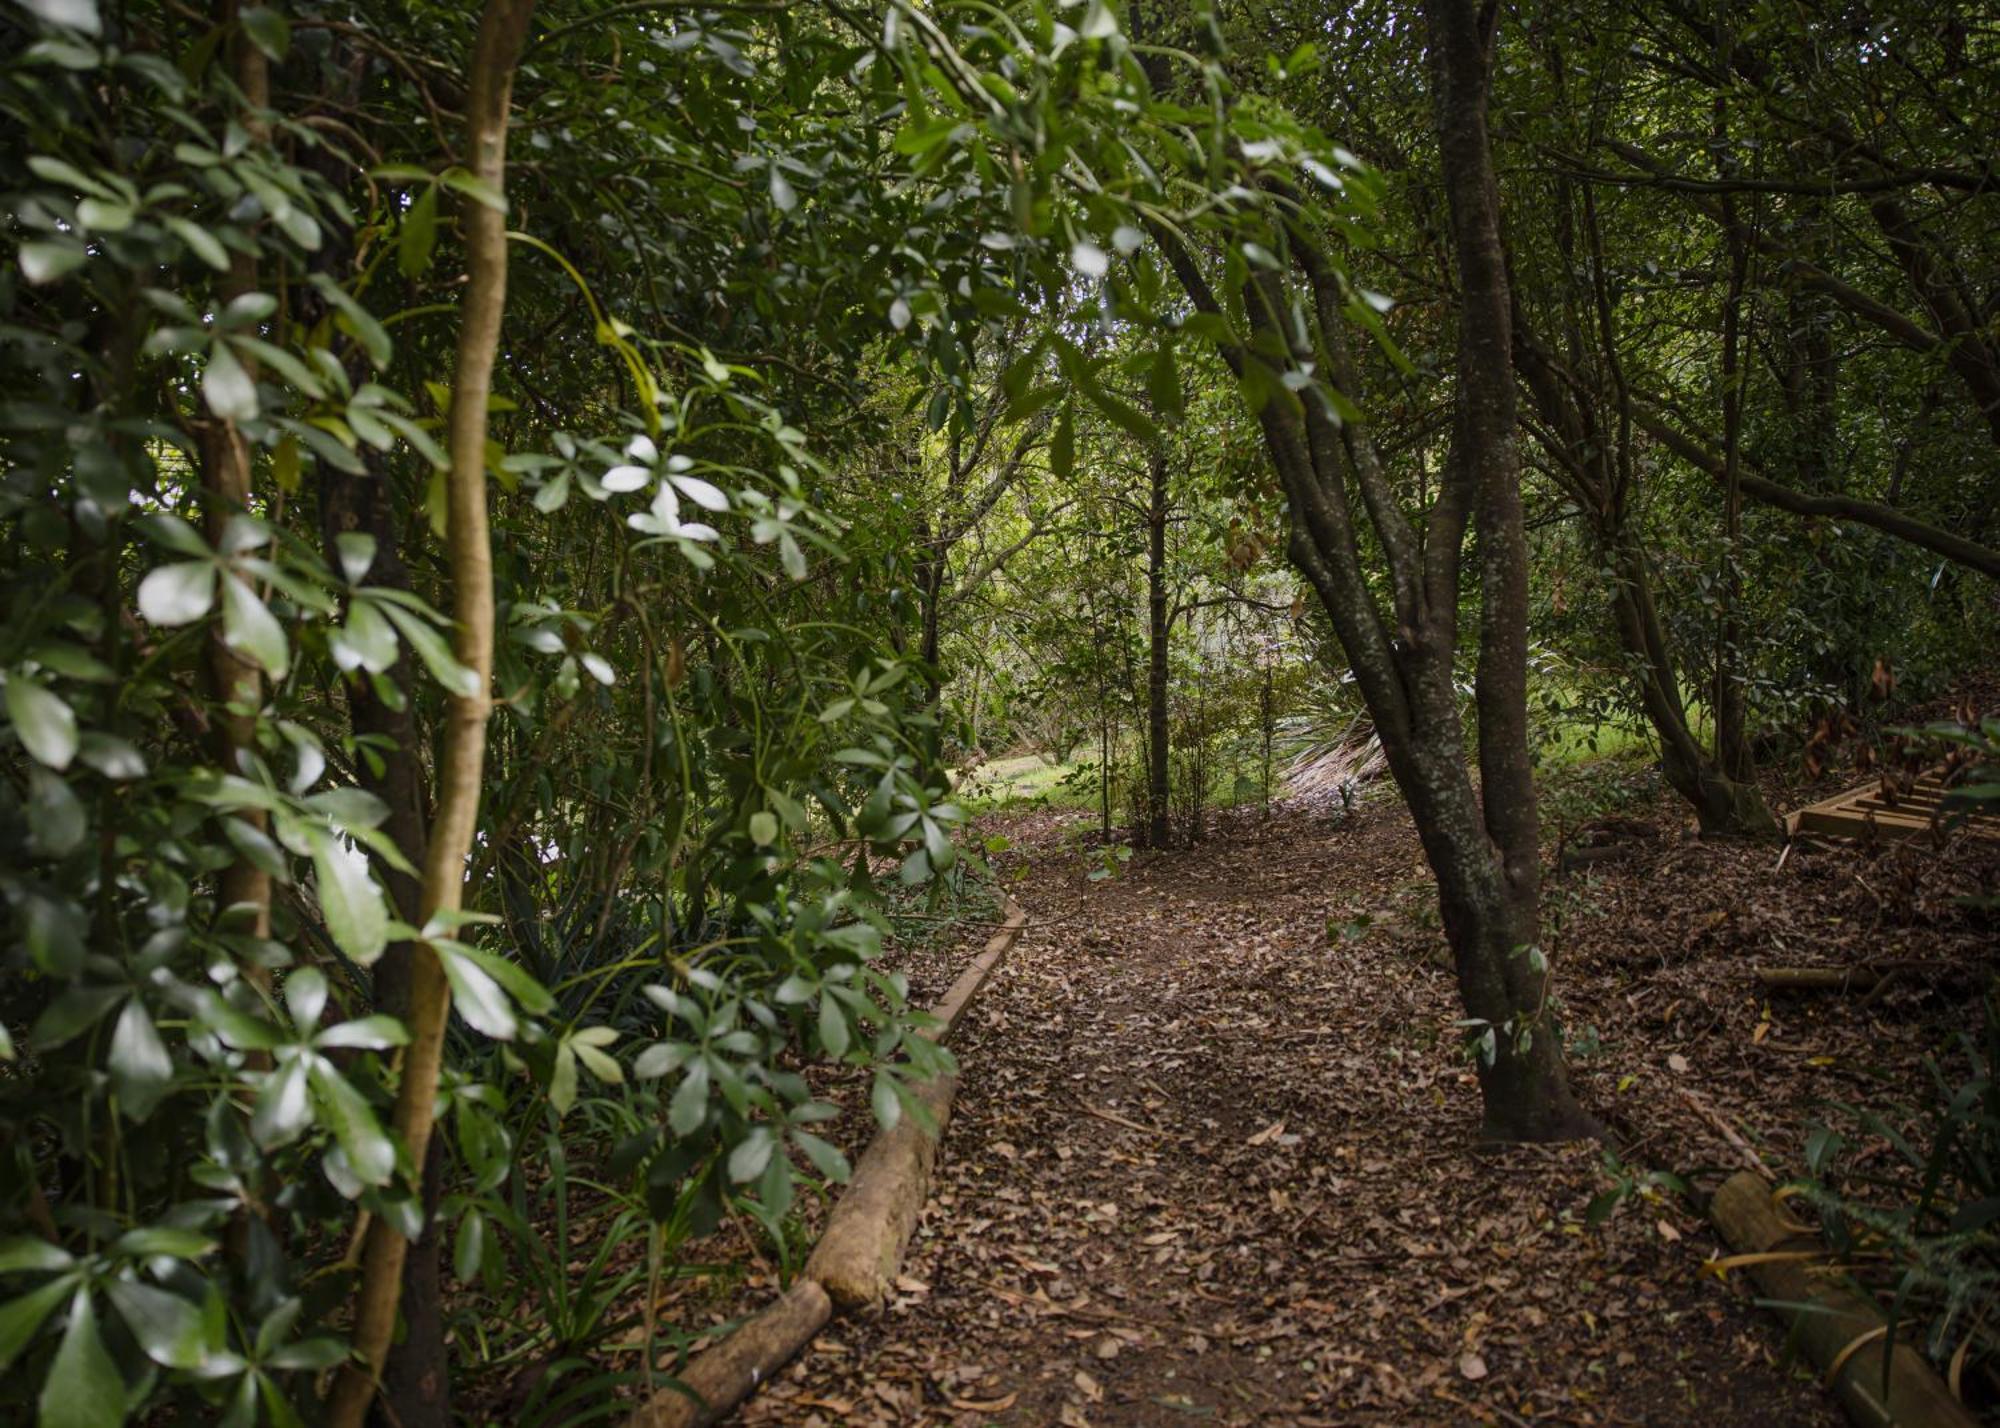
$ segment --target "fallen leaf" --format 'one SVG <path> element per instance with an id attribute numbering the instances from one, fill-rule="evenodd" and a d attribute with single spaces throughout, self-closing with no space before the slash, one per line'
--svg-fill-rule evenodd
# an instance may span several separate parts
<path id="1" fill-rule="evenodd" d="M 1284 1132 L 1285 1122 L 1281 1120 L 1272 1124 L 1249 1138 L 1246 1143 L 1251 1146 L 1263 1146 Z"/>
<path id="2" fill-rule="evenodd" d="M 1005 1411 L 1013 1406 L 1019 1397 L 1018 1391 L 1012 1391 L 998 1398 L 984 1400 L 965 1398 L 953 1398 L 949 1400 L 952 1407 L 966 1412 L 996 1414 Z"/>

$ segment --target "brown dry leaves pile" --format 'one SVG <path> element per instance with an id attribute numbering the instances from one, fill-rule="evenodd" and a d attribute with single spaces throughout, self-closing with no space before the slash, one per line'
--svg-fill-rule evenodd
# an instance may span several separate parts
<path id="1" fill-rule="evenodd" d="M 1321 814 L 1238 815 L 1199 849 L 1138 856 L 1116 880 L 1091 883 L 1077 815 L 1041 813 L 1008 820 L 1030 930 L 971 1011 L 956 1044 L 966 1074 L 931 1197 L 894 1300 L 876 1319 L 837 1323 L 740 1415 L 762 1424 L 1834 1423 L 1833 1403 L 1783 1356 L 1782 1334 L 1739 1286 L 1701 1272 L 1718 1247 L 1702 1222 L 1677 1198 L 1630 1199 L 1606 1226 L 1585 1227 L 1585 1204 L 1609 1184 L 1600 1147 L 1476 1149 L 1477 1090 L 1451 1024 L 1459 1012 L 1408 815 L 1384 794 L 1338 826 Z M 1715 1179 L 1754 1152 L 1791 1174 L 1816 1100 L 1857 1095 L 1864 1077 L 1912 1085 L 1919 1059 L 1968 1015 L 1963 991 L 1993 939 L 1945 894 L 1992 871 L 1963 852 L 1796 851 L 1778 873 L 1772 848 L 1704 844 L 1670 833 L 1604 870 L 1551 882 L 1553 951 L 1567 1022 L 1597 1047 L 1574 1064 L 1581 1094 L 1617 1131 L 1631 1164 Z M 1752 976 L 1756 962 L 1827 963 L 1920 951 L 1924 965 L 1875 1003 L 1824 993 L 1770 1000 Z M 982 930 L 951 958 L 926 955 L 914 969 L 921 990 L 940 988 Z"/>

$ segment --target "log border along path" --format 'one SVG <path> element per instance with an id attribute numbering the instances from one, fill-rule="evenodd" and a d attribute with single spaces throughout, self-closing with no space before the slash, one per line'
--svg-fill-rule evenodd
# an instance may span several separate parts
<path id="1" fill-rule="evenodd" d="M 773 1304 L 691 1360 L 686 1369 L 628 1417 L 624 1428 L 698 1428 L 719 1421 L 789 1362 L 835 1316 L 879 1304 L 894 1281 L 927 1195 L 938 1144 L 946 1129 L 959 1079 L 949 1074 L 927 1080 L 914 1089 L 934 1124 L 928 1131 L 909 1115 L 876 1135 L 859 1162 L 801 1276 Z M 943 1042 L 1021 934 L 1028 918 L 1024 909 L 1009 896 L 1003 924 L 930 1012 L 937 1024 L 924 1034 Z"/>

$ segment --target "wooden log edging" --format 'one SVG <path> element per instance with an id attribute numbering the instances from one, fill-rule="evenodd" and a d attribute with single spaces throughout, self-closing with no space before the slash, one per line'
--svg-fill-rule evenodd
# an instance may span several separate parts
<path id="1" fill-rule="evenodd" d="M 1977 1422 L 1918 1351 L 1904 1343 L 1888 1344 L 1885 1317 L 1857 1293 L 1810 1266 L 1828 1253 L 1817 1236 L 1802 1234 L 1779 1213 L 1769 1182 L 1747 1170 L 1728 1179 L 1711 1198 L 1708 1215 L 1727 1244 L 1740 1255 L 1772 1256 L 1748 1267 L 1769 1306 L 1789 1324 L 1794 1342 L 1822 1374 L 1852 1421 L 1862 1428 L 1974 1428 Z"/>
<path id="2" fill-rule="evenodd" d="M 911 1088 L 935 1124 L 927 1131 L 908 1114 L 874 1137 L 855 1169 L 798 1281 L 774 1303 L 693 1358 L 673 1383 L 655 1393 L 624 1421 L 624 1428 L 704 1428 L 721 1420 L 796 1356 L 835 1315 L 880 1304 L 893 1283 L 927 1195 L 938 1146 L 950 1115 L 959 1078 L 947 1075 L 930 1079 Z M 1003 924 L 930 1012 L 936 1023 L 922 1034 L 942 1043 L 1015 943 L 1026 921 L 1025 910 L 1009 896 Z"/>
<path id="3" fill-rule="evenodd" d="M 674 1384 L 660 1390 L 626 1420 L 626 1428 L 686 1428 L 690 1425 L 713 1423 L 726 1415 L 793 1358 L 832 1317 L 832 1303 L 826 1291 L 813 1278 L 801 1277 L 773 1304 L 692 1360 Z"/>

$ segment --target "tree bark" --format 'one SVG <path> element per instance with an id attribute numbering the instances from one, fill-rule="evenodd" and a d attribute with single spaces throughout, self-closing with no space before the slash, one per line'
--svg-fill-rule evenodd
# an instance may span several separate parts
<path id="1" fill-rule="evenodd" d="M 462 906 L 466 861 L 478 817 L 490 696 L 495 614 L 485 482 L 487 409 L 506 300 L 507 260 L 505 214 L 473 200 L 462 214 L 468 264 L 449 417 L 448 542 L 455 615 L 454 654 L 474 676 L 472 688 L 450 696 L 435 819 L 424 860 L 420 927 Z M 468 168 L 497 195 L 505 193 L 505 159 L 513 74 L 533 12 L 535 0 L 486 0 L 475 43 L 466 111 Z M 353 1338 L 356 1357 L 337 1378 L 327 1416 L 335 1428 L 360 1428 L 393 1336 L 408 1241 L 380 1216 L 367 1235 Z M 410 969 L 410 1043 L 404 1053 L 394 1127 L 420 1180 L 429 1150 L 451 993 L 435 949 L 428 942 L 415 950 Z"/>
<path id="2" fill-rule="evenodd" d="M 1165 577 L 1165 554 L 1168 507 L 1168 469 L 1165 454 L 1156 448 L 1150 455 L 1150 497 L 1148 511 L 1148 562 L 1147 567 L 1149 622 L 1148 705 L 1148 842 L 1154 848 L 1165 848 L 1170 841 L 1168 757 L 1169 747 L 1168 700 L 1168 601 Z"/>
<path id="3" fill-rule="evenodd" d="M 425 1229 L 406 1257 L 401 1278 L 401 1309 L 407 1331 L 391 1348 L 382 1374 L 381 1417 L 394 1428 L 451 1428 L 451 1382 L 444 1334 L 441 1239 L 434 1221 L 442 1190 L 442 1144 L 434 1138 L 425 1159 L 423 1194 Z M 346 684 L 354 734 L 369 739 L 381 771 L 365 756 L 356 758 L 359 785 L 382 800 L 389 812 L 380 829 L 411 862 L 421 868 L 426 855 L 428 814 L 420 734 L 408 698 L 395 706 L 378 697 L 371 676 L 357 671 Z M 412 587 L 400 550 L 386 475 L 373 459 L 365 476 L 323 465 L 320 480 L 322 528 L 329 561 L 338 564 L 337 535 L 361 532 L 376 539 L 374 562 L 365 577 L 369 584 L 407 591 Z M 416 947 L 408 941 L 392 942 L 372 971 L 375 1008 L 407 1023 L 411 1015 L 411 980 Z M 421 877 L 371 857 L 400 920 L 416 926 L 421 916 Z M 414 665 L 404 656 L 380 677 L 407 687 Z"/>
<path id="4" fill-rule="evenodd" d="M 229 774 L 254 777 L 246 763 L 254 758 L 264 683 L 258 663 L 228 645 L 220 622 L 209 631 L 206 654 L 211 693 L 221 707 L 214 725 L 217 759 Z M 233 422 L 212 416 L 199 434 L 205 536 L 211 546 L 221 550 L 229 524 L 249 510 L 252 472 L 249 445 Z M 268 141 L 269 75 L 266 57 L 237 27 L 237 0 L 219 0 L 216 21 L 230 31 L 231 68 L 244 105 L 244 126 L 258 141 Z M 238 908 L 236 932 L 260 939 L 270 937 L 271 883 L 270 875 L 246 856 L 239 856 L 219 874 L 218 907 L 225 917 Z M 221 304 L 258 289 L 259 269 L 255 256 L 236 252 L 217 295 Z M 244 809 L 234 814 L 261 833 L 268 832 L 268 816 L 260 810 Z M 268 970 L 248 966 L 245 975 L 268 986 Z M 254 381 L 258 366 L 245 356 L 244 365 Z M 242 580 L 232 559 L 227 578 Z"/>
<path id="5" fill-rule="evenodd" d="M 1432 0 L 1427 7 L 1437 82 L 1435 97 L 1465 312 L 1457 367 L 1460 422 L 1444 478 L 1419 530 L 1400 505 L 1365 423 L 1366 399 L 1343 337 L 1346 288 L 1303 220 L 1284 218 L 1284 246 L 1310 305 L 1295 310 L 1280 273 L 1254 272 L 1241 290 L 1250 339 L 1222 338 L 1220 354 L 1247 387 L 1289 509 L 1288 555 L 1328 613 L 1439 885 L 1440 906 L 1468 1019 L 1493 1031 L 1493 1054 L 1478 1066 L 1487 1138 L 1547 1141 L 1596 1135 L 1601 1128 L 1575 1101 L 1547 998 L 1547 971 L 1536 951 L 1539 849 L 1526 737 L 1525 674 L 1525 538 L 1519 498 L 1507 288 L 1486 126 L 1488 48 L 1493 14 L 1463 0 Z M 1484 800 L 1473 786 L 1454 678 L 1463 548 L 1476 510 L 1481 538 L 1483 600 L 1479 709 Z M 1222 304 L 1184 241 L 1164 224 L 1148 228 L 1196 309 L 1223 318 Z M 1312 362 L 1365 416 L 1340 422 L 1318 392 L 1291 397 L 1282 378 Z M 1362 555 L 1357 522 L 1364 514 L 1386 573 L 1387 610 Z"/>
<path id="6" fill-rule="evenodd" d="M 1723 449 L 1723 543 L 1712 696 L 1714 719 L 1714 760 L 1727 777 L 1747 783 L 1753 771 L 1747 734 L 1744 690 L 1737 672 L 1741 639 L 1741 432 L 1745 375 L 1742 357 L 1744 298 L 1749 276 L 1750 245 L 1733 196 L 1725 195 L 1722 200 L 1730 275 L 1722 306 L 1721 357 Z M 1715 134 L 1718 169 L 1727 176 L 1727 102 L 1720 95 L 1715 102 Z M 1724 65 L 1734 36 L 1724 38 Z"/>
<path id="7" fill-rule="evenodd" d="M 1528 567 L 1516 427 L 1516 388 L 1511 356 L 1511 306 L 1487 123 L 1494 10 L 1471 0 L 1427 0 L 1441 160 L 1461 295 L 1454 442 L 1447 479 L 1472 505 L 1480 558 L 1481 611 L 1476 679 L 1482 829 L 1461 818 L 1443 819 L 1426 835 L 1468 1014 L 1496 1030 L 1493 1055 L 1480 1061 L 1486 1132 L 1501 1139 L 1543 1140 L 1573 1137 L 1596 1129 L 1573 1100 L 1558 1037 L 1546 1013 L 1546 975 L 1526 952 L 1539 942 L 1539 840 L 1526 707 Z M 1434 617 L 1441 626 L 1456 619 L 1439 608 Z M 1448 686 L 1448 665 L 1435 676 Z"/>

